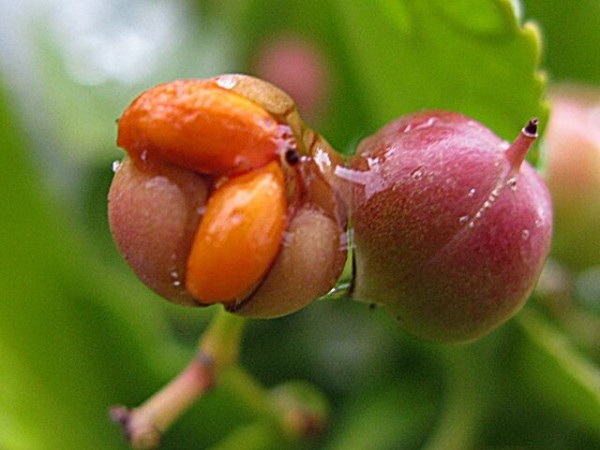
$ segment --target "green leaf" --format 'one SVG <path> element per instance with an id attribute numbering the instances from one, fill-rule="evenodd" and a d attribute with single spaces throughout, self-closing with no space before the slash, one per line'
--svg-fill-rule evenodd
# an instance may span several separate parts
<path id="1" fill-rule="evenodd" d="M 398 4 L 391 1 L 373 3 L 337 0 L 339 16 L 345 23 L 345 39 L 353 51 L 353 68 L 361 85 L 364 102 L 376 128 L 399 115 L 422 109 L 446 109 L 462 112 L 482 122 L 506 139 L 512 140 L 529 117 L 540 116 L 545 119 L 547 114 L 541 103 L 543 79 L 537 68 L 540 44 L 537 29 L 531 24 L 521 26 L 509 1 L 479 1 L 465 0 L 450 2 L 442 1 L 403 2 L 402 15 L 396 14 Z M 396 5 L 395 9 L 389 8 L 390 3 Z"/>
<path id="2" fill-rule="evenodd" d="M 430 423 L 435 420 L 436 399 L 430 387 L 415 378 L 408 380 L 398 379 L 385 385 L 381 385 L 374 382 L 371 386 L 365 385 L 363 389 L 356 392 L 349 405 L 344 408 L 340 408 L 341 414 L 326 449 L 331 450 L 405 449 L 414 448 L 419 448 L 430 427 Z"/>
<path id="3" fill-rule="evenodd" d="M 0 447 L 7 449 L 87 448 L 106 449 L 124 448 L 122 435 L 108 420 L 108 407 L 117 402 L 139 402 L 161 379 L 162 367 L 172 367 L 173 361 L 162 356 L 161 367 L 154 358 L 158 350 L 167 350 L 168 345 L 152 305 L 142 299 L 148 292 L 134 289 L 98 263 L 60 206 L 42 188 L 33 153 L 29 153 L 19 122 L 8 107 L 8 101 L 0 89 L 0 123 L 9 125 L 0 128 L 0 163 L 4 169 L 0 177 L 0 209 L 3 215 L 0 233 L 0 300 Z"/>
<path id="4" fill-rule="evenodd" d="M 243 49 L 250 61 L 260 43 L 280 35 L 286 30 L 318 44 L 328 57 L 328 67 L 333 75 L 334 91 L 330 114 L 318 128 L 340 148 L 344 149 L 359 137 L 373 132 L 386 123 L 401 115 L 423 109 L 445 109 L 458 111 L 477 119 L 507 140 L 513 140 L 529 118 L 538 116 L 544 124 L 549 112 L 543 100 L 545 80 L 538 67 L 540 56 L 540 38 L 537 28 L 532 24 L 522 25 L 512 2 L 507 0 L 463 0 L 450 2 L 442 0 L 389 0 L 374 2 L 355 0 L 334 0 L 315 2 L 287 2 L 282 6 L 268 0 L 249 0 L 240 28 L 249 35 L 248 45 Z"/>
<path id="5" fill-rule="evenodd" d="M 574 81 L 586 83 L 600 84 L 600 53 L 598 49 L 600 45 L 600 0 L 579 0 L 575 2 L 558 2 L 554 0 L 523 0 L 526 16 L 539 23 L 544 36 L 544 63 L 548 69 L 550 79 L 554 81 Z"/>
<path id="6" fill-rule="evenodd" d="M 600 436 L 600 368 L 579 351 L 567 335 L 544 319 L 542 315 L 530 306 L 519 313 L 516 319 L 527 339 L 527 344 L 524 348 L 524 370 L 534 392 L 552 409 L 562 412 L 564 417 L 577 422 Z"/>

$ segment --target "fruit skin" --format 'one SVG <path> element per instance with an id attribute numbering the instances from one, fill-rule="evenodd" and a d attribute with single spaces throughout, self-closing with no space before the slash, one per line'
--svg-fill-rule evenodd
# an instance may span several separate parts
<path id="1" fill-rule="evenodd" d="M 552 227 L 552 210 L 549 194 L 542 180 L 527 162 L 522 162 L 525 155 L 507 151 L 508 145 L 482 125 L 460 114 L 442 111 L 427 111 L 399 118 L 362 142 L 350 163 L 351 170 L 342 176 L 352 184 L 351 211 L 354 229 L 355 258 L 354 299 L 382 304 L 406 329 L 419 336 L 437 341 L 462 342 L 474 340 L 488 333 L 512 316 L 524 303 L 533 289 L 549 250 Z"/>
<path id="2" fill-rule="evenodd" d="M 184 284 L 187 260 L 193 238 L 201 218 L 201 211 L 208 198 L 209 188 L 209 180 L 205 177 L 188 170 L 169 165 L 149 166 L 136 163 L 131 157 L 127 157 L 118 165 L 108 196 L 108 208 L 110 228 L 119 251 L 141 281 L 161 296 L 175 303 L 191 306 L 197 305 L 196 300 L 187 293 Z"/>
<path id="3" fill-rule="evenodd" d="M 575 271 L 580 271 L 600 264 L 600 163 L 600 90 L 587 87 L 562 85 L 556 87 L 550 92 L 551 114 L 550 119 L 543 143 L 546 157 L 545 178 L 553 199 L 555 222 L 555 230 L 551 253 L 554 258 Z"/>
<path id="4" fill-rule="evenodd" d="M 204 306 L 205 302 L 188 291 L 189 260 L 194 238 L 205 217 L 209 199 L 231 180 L 260 170 L 268 164 L 280 164 L 285 180 L 285 227 L 267 273 L 243 297 L 224 303 L 228 310 L 247 317 L 272 318 L 295 312 L 329 291 L 335 284 L 343 269 L 347 253 L 345 233 L 347 220 L 346 209 L 335 186 L 335 169 L 342 164 L 342 159 L 319 135 L 304 125 L 291 98 L 273 85 L 251 77 L 232 74 L 205 80 L 180 80 L 150 89 L 135 100 L 119 121 L 119 142 L 129 153 L 116 172 L 109 194 L 109 224 L 119 250 L 138 277 L 149 287 L 168 300 L 184 305 Z M 249 134 L 265 144 L 262 150 L 248 144 L 244 138 Z M 208 101 L 205 88 L 218 98 L 227 99 L 224 103 Z M 216 149 L 223 152 L 221 159 L 206 158 Z M 219 142 L 211 143 L 211 131 L 218 134 Z M 157 133 L 148 123 L 163 129 L 164 133 Z M 231 101 L 239 107 L 223 108 Z M 195 107 L 202 109 L 202 115 L 192 111 Z M 183 91 L 183 97 L 173 94 Z"/>

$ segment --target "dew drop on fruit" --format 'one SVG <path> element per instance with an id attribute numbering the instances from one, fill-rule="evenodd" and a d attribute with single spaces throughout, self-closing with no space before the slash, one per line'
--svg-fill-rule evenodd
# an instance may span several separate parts
<path id="1" fill-rule="evenodd" d="M 509 188 L 513 191 L 516 191 L 517 189 L 517 179 L 513 177 L 509 179 L 508 179 L 506 184 L 507 184 Z"/>
<path id="2" fill-rule="evenodd" d="M 116 173 L 119 169 L 121 165 L 121 162 L 118 160 L 114 160 L 112 164 L 112 169 L 113 173 Z"/>
<path id="3" fill-rule="evenodd" d="M 524 241 L 527 241 L 529 239 L 530 235 L 530 231 L 527 229 L 523 229 L 521 233 L 521 236 Z"/>
<path id="4" fill-rule="evenodd" d="M 476 193 L 476 189 L 475 188 L 471 188 L 468 193 L 468 197 L 472 198 Z"/>
<path id="5" fill-rule="evenodd" d="M 180 274 L 176 271 L 172 271 L 170 274 L 172 281 L 173 279 L 172 285 L 173 283 L 173 286 L 177 287 L 181 286 L 181 281 L 179 275 Z"/>
<path id="6" fill-rule="evenodd" d="M 414 129 L 417 130 L 432 127 L 438 120 L 438 118 L 434 116 L 435 117 L 431 117 L 426 121 L 415 126 Z"/>
<path id="7" fill-rule="evenodd" d="M 462 226 L 463 225 L 469 221 L 469 217 L 468 215 L 464 215 L 459 218 L 459 222 Z"/>
<path id="8" fill-rule="evenodd" d="M 420 180 L 423 176 L 423 171 L 422 167 L 419 167 L 417 168 L 411 172 L 411 177 L 416 180 Z"/>
<path id="9" fill-rule="evenodd" d="M 224 89 L 232 89 L 236 86 L 237 82 L 234 77 L 228 76 L 221 76 L 216 81 L 218 86 Z"/>

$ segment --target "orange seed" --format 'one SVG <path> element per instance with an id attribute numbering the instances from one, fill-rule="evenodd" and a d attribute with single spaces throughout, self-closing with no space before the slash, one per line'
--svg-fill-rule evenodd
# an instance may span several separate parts
<path id="1" fill-rule="evenodd" d="M 152 160 L 174 164 L 202 173 L 214 175 L 230 175 L 247 171 L 262 166 L 276 159 L 282 145 L 280 125 L 264 108 L 239 94 L 222 88 L 213 80 L 179 80 L 159 85 L 143 93 L 127 109 L 119 120 L 118 145 L 126 150 L 133 157 L 139 160 Z"/>
<path id="2" fill-rule="evenodd" d="M 246 296 L 265 275 L 270 268 L 279 251 L 285 224 L 287 206 L 283 171 L 277 162 L 272 162 L 266 166 L 248 173 L 230 179 L 217 189 L 209 199 L 205 214 L 195 236 L 187 263 L 186 286 L 189 293 L 203 303 L 234 302 Z"/>

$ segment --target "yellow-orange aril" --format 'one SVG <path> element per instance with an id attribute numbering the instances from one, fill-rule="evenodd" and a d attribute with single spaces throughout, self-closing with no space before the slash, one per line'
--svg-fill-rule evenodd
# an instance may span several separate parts
<path id="1" fill-rule="evenodd" d="M 143 93 L 128 108 L 119 120 L 118 144 L 136 159 L 175 164 L 200 173 L 215 175 L 228 175 L 245 172 L 264 165 L 276 159 L 283 145 L 281 125 L 263 107 L 239 94 L 221 87 L 213 80 L 180 80 L 159 85 Z"/>
<path id="2" fill-rule="evenodd" d="M 230 179 L 217 189 L 209 199 L 203 219 L 194 238 L 187 265 L 186 286 L 188 292 L 202 303 L 208 304 L 217 302 L 232 303 L 247 296 L 269 270 L 279 251 L 285 226 L 287 205 L 283 171 L 278 163 L 274 162 L 259 169 Z"/>

